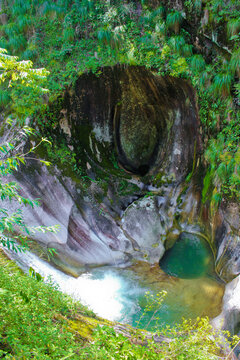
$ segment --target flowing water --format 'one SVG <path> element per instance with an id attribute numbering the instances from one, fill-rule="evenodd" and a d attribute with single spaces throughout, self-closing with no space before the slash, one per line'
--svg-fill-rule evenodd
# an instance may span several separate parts
<path id="1" fill-rule="evenodd" d="M 163 326 L 170 325 L 181 322 L 182 318 L 195 318 L 198 316 L 206 316 L 213 317 L 218 315 L 221 310 L 221 302 L 224 289 L 223 285 L 207 275 L 206 271 L 200 274 L 199 279 L 182 279 L 168 275 L 161 270 L 158 265 L 151 266 L 144 262 L 138 262 L 133 266 L 126 269 L 114 267 L 102 267 L 93 269 L 83 274 L 76 278 L 67 275 L 49 264 L 32 253 L 28 252 L 19 254 L 10 254 L 23 270 L 27 272 L 30 266 L 47 280 L 50 275 L 52 281 L 58 285 L 60 290 L 70 295 L 74 298 L 89 306 L 96 314 L 107 319 L 119 321 L 143 328 L 154 329 L 155 326 Z M 167 293 L 161 306 L 157 305 L 152 300 L 152 308 L 145 315 L 144 313 L 148 303 L 145 294 L 148 290 L 153 296 L 153 298 L 164 289 Z"/>

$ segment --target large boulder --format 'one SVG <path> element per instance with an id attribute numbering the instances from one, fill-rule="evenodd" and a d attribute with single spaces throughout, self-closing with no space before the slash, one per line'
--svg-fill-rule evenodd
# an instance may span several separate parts
<path id="1" fill-rule="evenodd" d="M 59 131 L 65 132 L 69 145 L 73 146 L 73 151 L 82 158 L 82 148 L 90 158 L 104 167 L 112 151 L 116 151 L 117 162 L 128 172 L 142 176 L 148 173 L 152 174 L 160 171 L 172 176 L 177 180 L 183 179 L 191 168 L 193 163 L 194 153 L 199 152 L 200 146 L 198 127 L 198 119 L 193 88 L 184 80 L 168 77 L 164 78 L 140 67 L 134 67 L 114 66 L 116 67 L 103 69 L 101 75 L 89 74 L 83 74 L 77 81 L 75 87 L 71 92 L 67 91 L 63 101 L 61 114 L 65 116 L 59 120 Z"/>

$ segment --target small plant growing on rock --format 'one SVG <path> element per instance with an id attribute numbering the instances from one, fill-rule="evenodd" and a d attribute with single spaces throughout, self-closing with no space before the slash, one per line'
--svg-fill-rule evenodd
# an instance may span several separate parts
<path id="1" fill-rule="evenodd" d="M 137 327 L 141 327 L 141 323 L 144 321 L 146 316 L 150 314 L 152 314 L 146 325 L 142 326 L 147 330 L 153 321 L 155 323 L 154 328 L 155 330 L 159 327 L 160 319 L 157 315 L 158 312 L 160 308 L 161 307 L 165 297 L 166 297 L 167 293 L 165 290 L 163 290 L 155 295 L 149 292 L 149 291 L 145 293 L 145 297 L 146 305 L 142 314 L 141 315 L 139 319 L 136 323 Z"/>

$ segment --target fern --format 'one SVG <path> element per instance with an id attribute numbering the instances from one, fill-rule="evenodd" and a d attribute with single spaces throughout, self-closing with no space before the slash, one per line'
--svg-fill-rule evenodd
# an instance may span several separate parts
<path id="1" fill-rule="evenodd" d="M 41 14 L 44 15 L 48 15 L 54 13 L 55 13 L 55 8 L 54 10 L 55 4 L 51 4 L 47 1 L 45 1 L 42 6 L 41 9 Z"/>
<path id="2" fill-rule="evenodd" d="M 219 156 L 220 153 L 222 153 L 224 146 L 224 136 L 221 134 L 220 134 L 217 142 L 214 138 L 212 141 L 210 141 L 209 147 L 205 154 L 205 158 L 212 164 L 212 167 L 214 167 L 214 164 L 217 163 Z"/>
<path id="3" fill-rule="evenodd" d="M 2 29 L 4 32 L 9 38 L 14 36 L 19 33 L 19 29 L 17 23 L 13 22 L 12 22 L 10 23 L 9 23 L 3 26 Z"/>
<path id="4" fill-rule="evenodd" d="M 21 32 L 26 32 L 31 24 L 31 20 L 29 16 L 19 16 L 17 19 L 17 21 L 18 27 Z"/>
<path id="5" fill-rule="evenodd" d="M 222 200 L 222 196 L 221 192 L 217 191 L 217 187 L 215 187 L 211 200 L 212 200 L 214 205 L 217 207 L 219 206 Z"/>
<path id="6" fill-rule="evenodd" d="M 131 3 L 127 4 L 120 4 L 117 10 L 118 14 L 122 19 L 126 20 L 127 17 L 131 17 L 131 16 L 134 11 L 133 4 Z"/>
<path id="7" fill-rule="evenodd" d="M 227 169 L 227 168 L 226 164 L 222 162 L 218 167 L 216 171 L 216 173 L 222 183 L 223 182 L 227 179 L 228 174 Z"/>
<path id="8" fill-rule="evenodd" d="M 141 17 L 141 21 L 140 22 L 144 25 L 148 27 L 152 27 L 156 26 L 156 23 L 162 20 L 163 16 L 165 12 L 165 10 L 163 6 L 161 6 L 156 9 L 157 10 L 151 11 L 149 11 L 145 12 L 143 17 Z"/>
<path id="9" fill-rule="evenodd" d="M 210 3 L 213 10 L 213 12 L 218 13 L 225 4 L 225 0 L 212 0 Z"/>
<path id="10" fill-rule="evenodd" d="M 0 40 L 0 48 L 5 49 L 7 49 L 8 51 L 9 45 L 7 41 L 4 37 L 1 37 Z"/>
<path id="11" fill-rule="evenodd" d="M 203 59 L 202 55 L 195 55 L 193 56 L 192 57 L 190 62 L 191 66 L 191 67 L 194 72 L 200 72 L 204 70 L 206 66 L 206 64 L 204 58 Z"/>
<path id="12" fill-rule="evenodd" d="M 33 60 L 35 57 L 36 59 L 37 54 L 37 50 L 35 49 L 27 48 L 23 53 L 21 57 L 21 58 L 25 60 L 30 60 L 28 59 Z"/>
<path id="13" fill-rule="evenodd" d="M 66 13 L 68 9 L 68 8 L 72 2 L 71 0 L 58 0 L 57 3 L 58 7 L 62 9 L 62 11 L 64 11 Z"/>
<path id="14" fill-rule="evenodd" d="M 120 27 L 117 26 L 113 31 L 111 31 L 107 30 L 103 38 L 102 42 L 106 45 L 110 46 L 113 49 L 119 51 L 120 48 L 123 41 L 123 34 Z"/>
<path id="15" fill-rule="evenodd" d="M 238 83 L 234 85 L 235 91 L 236 91 L 236 95 L 238 99 L 238 103 L 240 104 L 240 83 Z"/>
<path id="16" fill-rule="evenodd" d="M 112 34 L 110 30 L 105 28 L 102 28 L 102 29 L 98 31 L 97 36 L 98 40 L 102 43 L 106 45 L 111 43 L 112 39 Z"/>
<path id="17" fill-rule="evenodd" d="M 116 26 L 113 30 L 112 34 L 112 38 L 110 43 L 111 47 L 116 49 L 119 50 L 123 42 L 124 38 L 125 31 L 125 27 L 123 26 Z"/>
<path id="18" fill-rule="evenodd" d="M 193 46 L 189 44 L 184 44 L 182 48 L 180 50 L 180 54 L 184 56 L 184 57 L 188 57 L 192 56 L 192 52 Z"/>
<path id="19" fill-rule="evenodd" d="M 167 31 L 166 25 L 164 21 L 160 22 L 160 21 L 156 24 L 155 28 L 155 32 L 159 35 L 162 36 L 166 34 L 166 29 Z"/>
<path id="20" fill-rule="evenodd" d="M 240 48 L 234 52 L 233 53 L 230 60 L 229 67 L 232 73 L 235 74 L 236 71 L 238 75 L 240 78 Z"/>
<path id="21" fill-rule="evenodd" d="M 233 38 L 233 36 L 238 34 L 240 30 L 240 18 L 235 18 L 237 19 L 230 19 L 232 20 L 228 21 L 227 26 L 227 31 L 228 35 L 230 38 L 230 40 L 232 36 Z"/>
<path id="22" fill-rule="evenodd" d="M 169 39 L 169 44 L 172 49 L 176 52 L 180 53 L 181 50 L 185 44 L 185 40 L 183 36 L 174 36 Z"/>
<path id="23" fill-rule="evenodd" d="M 82 19 L 85 19 L 87 16 L 88 12 L 88 8 L 84 6 L 81 6 L 77 9 L 79 14 Z"/>
<path id="24" fill-rule="evenodd" d="M 75 32 L 73 28 L 72 27 L 68 27 L 64 29 L 63 32 L 63 37 L 64 41 L 69 42 L 73 41 L 74 39 Z"/>
<path id="25" fill-rule="evenodd" d="M 211 77 L 210 76 L 208 72 L 206 71 L 204 71 L 204 73 L 203 71 L 199 77 L 199 81 L 200 87 L 205 88 L 210 82 Z"/>
<path id="26" fill-rule="evenodd" d="M 9 92 L 6 90 L 0 89 L 0 106 L 4 106 L 8 105 L 11 99 Z"/>
<path id="27" fill-rule="evenodd" d="M 62 6 L 57 4 L 54 6 L 54 9 L 59 18 L 63 18 L 67 10 L 67 7 L 66 6 Z"/>
<path id="28" fill-rule="evenodd" d="M 83 1 L 78 0 L 74 0 L 74 6 L 77 12 L 83 20 L 84 19 L 88 16 L 89 11 L 93 9 L 94 7 L 94 2 L 91 0 L 81 0 Z"/>
<path id="29" fill-rule="evenodd" d="M 180 26 L 182 22 L 183 18 L 181 13 L 177 11 L 171 11 L 167 16 L 166 21 L 167 27 L 175 32 L 176 34 L 179 33 Z"/>
<path id="30" fill-rule="evenodd" d="M 233 78 L 232 74 L 228 73 L 230 72 L 225 72 L 223 73 L 219 73 L 214 77 L 212 86 L 212 90 L 214 94 L 218 96 L 219 95 L 224 97 L 228 97 L 226 96 L 230 95 L 230 90 Z"/>
<path id="31" fill-rule="evenodd" d="M 159 6 L 153 13 L 154 16 L 160 17 L 162 18 L 165 14 L 165 8 L 163 6 Z"/>
<path id="32" fill-rule="evenodd" d="M 26 14 L 31 8 L 31 1 L 27 0 L 15 0 L 13 5 L 11 11 L 13 15 L 13 16 L 17 16 Z"/>
<path id="33" fill-rule="evenodd" d="M 153 18 L 152 17 L 152 13 L 150 11 L 146 11 L 148 12 L 145 12 L 143 16 L 142 16 L 140 20 L 141 24 L 145 26 L 146 27 L 153 25 L 152 22 Z"/>
<path id="34" fill-rule="evenodd" d="M 53 2 L 45 1 L 41 7 L 40 9 L 40 13 L 43 15 L 45 15 L 49 16 L 53 18 L 57 16 L 55 15 L 60 15 L 60 16 L 65 14 L 64 7 L 60 6 L 57 4 Z"/>
<path id="35" fill-rule="evenodd" d="M 12 50 L 13 53 L 17 53 L 18 51 L 23 50 L 26 46 L 27 41 L 23 35 L 16 35 L 18 36 L 13 36 L 13 37 L 9 39 L 9 45 Z"/>

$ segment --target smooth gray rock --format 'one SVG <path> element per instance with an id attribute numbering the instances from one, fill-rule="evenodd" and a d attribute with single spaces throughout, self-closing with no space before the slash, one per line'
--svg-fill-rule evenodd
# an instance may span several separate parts
<path id="1" fill-rule="evenodd" d="M 217 328 L 227 330 L 232 334 L 240 334 L 240 279 L 240 275 L 226 285 L 223 301 L 222 312 L 217 317 L 212 320 L 212 324 Z"/>
<path id="2" fill-rule="evenodd" d="M 214 242 L 216 246 L 216 267 L 217 271 L 221 278 L 227 282 L 231 281 L 233 279 L 240 274 L 240 212 L 239 205 L 235 203 L 230 203 L 220 207 L 217 214 L 214 219 L 213 226 L 215 230 L 215 237 Z"/>

